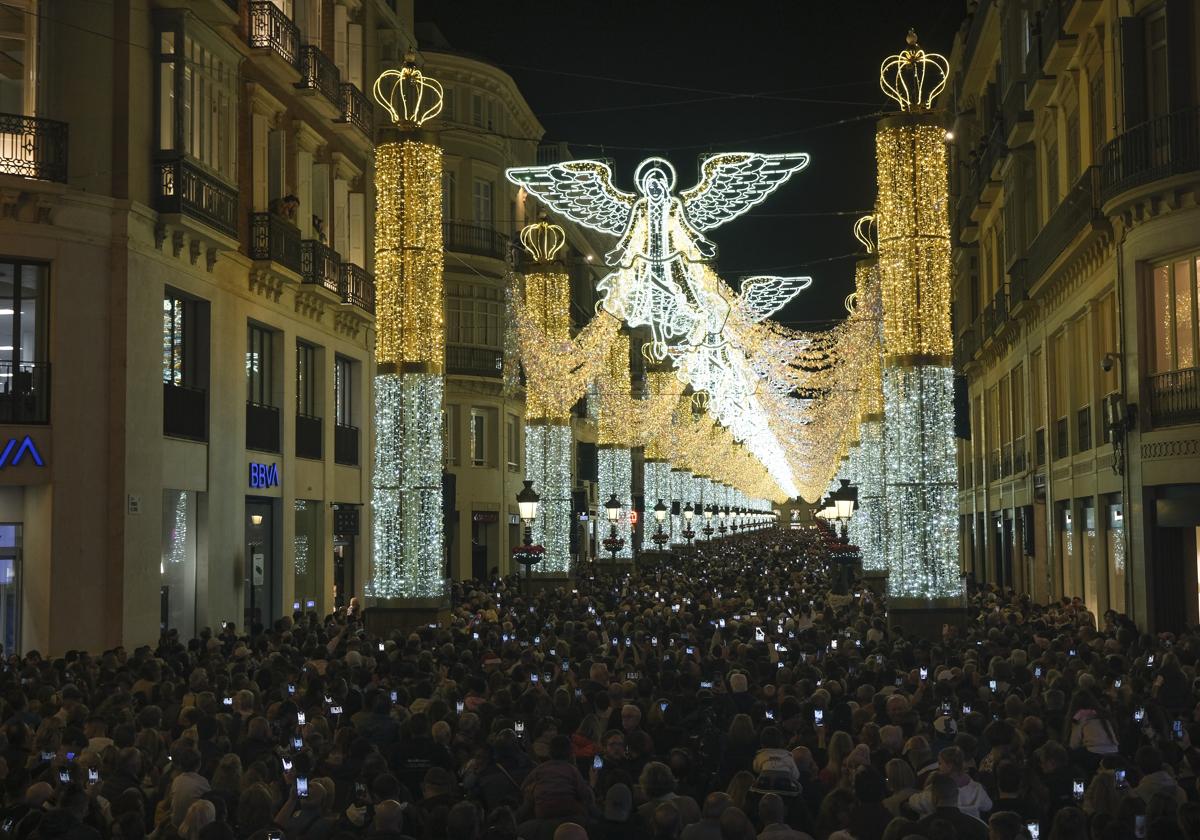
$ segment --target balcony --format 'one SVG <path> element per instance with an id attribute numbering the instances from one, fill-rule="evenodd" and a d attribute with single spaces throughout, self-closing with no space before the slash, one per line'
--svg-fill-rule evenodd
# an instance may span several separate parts
<path id="1" fill-rule="evenodd" d="M 1018 475 L 1024 472 L 1027 468 L 1027 458 L 1026 441 L 1024 435 L 1016 437 L 1012 445 L 1012 474 Z"/>
<path id="2" fill-rule="evenodd" d="M 285 83 L 295 83 L 300 53 L 300 32 L 294 22 L 271 0 L 251 0 L 248 4 L 247 41 L 250 47 L 258 51 L 265 59 L 263 67 L 274 76 L 276 80 Z"/>
<path id="3" fill-rule="evenodd" d="M 342 465 L 355 466 L 359 465 L 359 431 L 358 427 L 336 424 L 334 438 L 335 446 L 335 462 Z"/>
<path id="4" fill-rule="evenodd" d="M 0 114 L 0 174 L 13 175 L 31 179 L 65 183 L 68 176 L 68 123 L 16 114 Z"/>
<path id="5" fill-rule="evenodd" d="M 340 269 L 340 257 L 336 251 L 317 240 L 303 240 L 300 244 L 300 272 L 303 284 L 307 285 L 318 286 L 340 296 L 341 292 Z"/>
<path id="6" fill-rule="evenodd" d="M 967 195 L 975 198 L 975 206 L 971 209 L 973 221 L 980 221 L 985 210 L 999 193 L 1001 185 L 999 179 L 995 177 L 997 165 L 1008 153 L 1008 147 L 1006 141 L 1007 133 L 1004 128 L 1003 120 L 997 120 L 988 135 L 975 152 L 975 159 L 969 165 L 969 174 Z"/>
<path id="7" fill-rule="evenodd" d="M 989 456 L 988 467 L 988 477 L 989 481 L 998 481 L 1002 476 L 1001 468 L 1002 462 L 1002 458 L 1000 450 L 992 450 Z"/>
<path id="8" fill-rule="evenodd" d="M 207 441 L 207 394 L 205 389 L 178 385 L 164 382 L 163 427 L 163 435 L 199 441 Z"/>
<path id="9" fill-rule="evenodd" d="M 1026 254 L 1026 275 L 1029 288 L 1039 282 L 1050 267 L 1075 239 L 1078 234 L 1090 225 L 1104 221 L 1100 201 L 1100 167 L 1092 166 L 1085 170 L 1081 176 L 1032 242 Z"/>
<path id="10" fill-rule="evenodd" d="M 1100 182 L 1101 200 L 1106 203 L 1119 195 L 1144 184 L 1177 175 L 1200 171 L 1200 108 L 1190 108 L 1153 119 L 1131 129 L 1108 143 L 1103 149 Z"/>
<path id="11" fill-rule="evenodd" d="M 1049 75 L 1056 75 L 1066 70 L 1078 40 L 1076 36 L 1068 34 L 1064 28 L 1068 13 L 1075 0 L 1046 0 L 1040 19 L 1039 37 L 1043 71 Z"/>
<path id="12" fill-rule="evenodd" d="M 237 240 L 238 194 L 236 189 L 205 171 L 187 158 L 178 157 L 172 160 L 158 163 L 156 181 L 158 188 L 156 207 L 159 213 L 174 214 L 203 223 L 214 230 L 232 239 Z"/>
<path id="13" fill-rule="evenodd" d="M 985 317 L 986 337 L 990 337 L 1000 331 L 1008 322 L 1008 301 L 1006 290 L 1002 288 L 996 291 L 991 302 L 985 310 Z"/>
<path id="14" fill-rule="evenodd" d="M 374 314 L 375 308 L 375 287 L 373 275 L 353 263 L 343 262 L 341 266 L 339 293 L 343 303 L 356 306 L 366 312 Z"/>
<path id="15" fill-rule="evenodd" d="M 342 96 L 342 88 L 339 71 L 335 63 L 318 46 L 307 44 L 300 48 L 297 64 L 302 79 L 294 85 L 302 91 L 313 92 L 319 95 L 320 107 L 326 117 L 335 118 L 343 113 L 345 106 Z"/>
<path id="16" fill-rule="evenodd" d="M 250 402 L 246 403 L 246 449 L 275 453 L 280 453 L 280 410 L 276 407 Z"/>
<path id="17" fill-rule="evenodd" d="M 1200 423 L 1200 367 L 1189 368 L 1152 375 L 1147 378 L 1152 426 L 1161 427 Z"/>
<path id="18" fill-rule="evenodd" d="M 509 252 L 509 238 L 487 227 L 446 220 L 443 224 L 443 245 L 446 250 L 506 260 Z"/>
<path id="19" fill-rule="evenodd" d="M 1006 136 L 1005 141 L 1008 148 L 1016 148 L 1029 141 L 1033 133 L 1033 112 L 1026 107 L 1027 93 L 1027 82 L 1023 79 L 1018 79 L 1011 82 L 1004 97 L 1002 107 L 1003 117 L 1006 128 Z"/>
<path id="20" fill-rule="evenodd" d="M 368 141 L 373 138 L 373 104 L 363 92 L 354 84 L 347 82 L 342 82 L 340 86 L 342 109 L 340 117 L 334 121 L 338 123 L 353 126 L 362 132 Z"/>
<path id="21" fill-rule="evenodd" d="M 458 375 L 501 378 L 503 369 L 503 351 L 452 344 L 446 346 L 446 373 L 450 375 Z"/>
<path id="22" fill-rule="evenodd" d="M 323 451 L 322 440 L 323 436 L 322 432 L 323 426 L 321 418 L 298 413 L 296 417 L 296 457 L 317 460 L 321 460 Z"/>
<path id="23" fill-rule="evenodd" d="M 1002 446 L 1001 457 L 1001 477 L 1007 477 L 1013 475 L 1013 447 L 1011 443 L 1007 443 Z"/>
<path id="24" fill-rule="evenodd" d="M 251 213 L 251 234 L 249 246 L 249 256 L 255 260 L 270 261 L 299 275 L 302 267 L 301 242 L 298 228 L 286 219 L 274 213 Z"/>
<path id="25" fill-rule="evenodd" d="M 11 361 L 0 361 L 0 424 L 45 424 L 50 422 L 50 365 L 45 363 L 15 363 Z"/>

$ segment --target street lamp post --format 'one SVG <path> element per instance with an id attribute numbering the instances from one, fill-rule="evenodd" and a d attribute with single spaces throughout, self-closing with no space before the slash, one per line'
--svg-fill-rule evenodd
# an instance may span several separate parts
<path id="1" fill-rule="evenodd" d="M 531 583 L 532 565 L 539 561 L 542 551 L 540 546 L 534 546 L 532 536 L 532 524 L 536 520 L 540 504 L 540 497 L 533 489 L 533 480 L 524 480 L 522 489 L 517 495 L 519 516 L 525 526 L 523 547 L 513 552 L 518 562 L 526 567 L 526 595 L 531 593 Z"/>
<path id="2" fill-rule="evenodd" d="M 606 516 L 610 524 L 610 535 L 602 541 L 603 547 L 611 552 L 614 565 L 616 561 L 616 555 L 624 546 L 625 540 L 618 535 L 617 526 L 622 510 L 622 505 L 614 492 L 605 504 Z"/>
<path id="3" fill-rule="evenodd" d="M 721 536 L 724 536 L 728 531 L 725 521 L 729 513 L 728 507 L 727 506 L 723 508 L 719 508 L 717 512 L 719 525 L 717 530 Z"/>
<path id="4" fill-rule="evenodd" d="M 857 505 L 858 488 L 850 483 L 850 479 L 840 479 L 840 487 L 831 494 L 830 498 L 834 504 L 836 517 L 842 524 L 842 539 L 844 543 L 849 543 L 848 530 L 848 523 Z"/>
<path id="5" fill-rule="evenodd" d="M 690 502 L 684 508 L 682 513 L 684 520 L 684 528 L 682 535 L 687 541 L 688 545 L 691 546 L 695 533 L 691 526 L 692 520 L 695 514 L 695 510 Z"/>
<path id="6" fill-rule="evenodd" d="M 714 506 L 710 504 L 711 505 L 705 507 L 703 513 L 705 524 L 705 526 L 702 530 L 706 538 L 710 540 L 714 531 L 711 523 L 714 512 Z"/>
<path id="7" fill-rule="evenodd" d="M 658 551 L 662 551 L 663 545 L 670 539 L 663 529 L 663 525 L 669 510 L 660 497 L 653 509 L 653 514 L 657 524 L 656 531 L 652 537 L 652 539 Z"/>

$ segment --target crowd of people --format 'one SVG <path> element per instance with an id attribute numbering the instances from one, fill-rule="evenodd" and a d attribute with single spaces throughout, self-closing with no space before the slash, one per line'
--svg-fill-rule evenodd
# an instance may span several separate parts
<path id="1" fill-rule="evenodd" d="M 301 613 L 247 633 L 231 624 L 186 640 L 168 631 L 156 648 L 9 657 L 3 669 L 0 835 L 11 838 L 249 840 L 370 838 L 374 840 L 755 840 L 1179 840 L 1200 837 L 1200 634 L 1146 636 L 1121 615 L 1093 616 L 1077 598 L 1043 606 L 1009 592 L 972 589 L 965 627 L 947 625 L 940 638 L 916 638 L 888 625 L 882 599 L 830 561 L 820 529 L 750 533 L 693 548 L 664 565 L 614 573 L 583 569 L 564 587 L 527 593 L 518 579 L 454 584 L 450 620 L 406 634 L 382 633 L 357 601 L 329 617 Z"/>

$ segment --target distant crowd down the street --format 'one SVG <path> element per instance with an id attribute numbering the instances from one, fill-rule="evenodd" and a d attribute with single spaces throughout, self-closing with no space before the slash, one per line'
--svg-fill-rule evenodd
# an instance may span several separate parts
<path id="1" fill-rule="evenodd" d="M 941 638 L 914 638 L 887 624 L 883 600 L 829 559 L 821 527 L 751 533 L 696 546 L 661 564 L 616 573 L 584 567 L 562 588 L 527 593 L 517 578 L 454 583 L 449 623 L 381 637 L 358 600 L 328 617 L 304 612 L 251 632 L 229 625 L 186 640 L 169 631 L 156 647 L 7 658 L 3 673 L 0 836 L 18 838 L 333 840 L 352 837 L 475 840 L 685 839 L 689 840 L 1179 840 L 1200 837 L 1200 633 L 1146 635 L 1121 615 L 1093 616 L 1077 597 L 1046 605 L 988 587 L 969 592 L 966 628 L 946 627 Z"/>

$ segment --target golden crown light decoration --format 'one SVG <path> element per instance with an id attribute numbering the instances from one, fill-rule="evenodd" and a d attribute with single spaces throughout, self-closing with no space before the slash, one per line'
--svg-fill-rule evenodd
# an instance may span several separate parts
<path id="1" fill-rule="evenodd" d="M 885 59 L 880 69 L 880 83 L 885 94 L 898 103 L 902 111 L 917 113 L 931 110 L 933 102 L 946 85 L 949 69 L 948 61 L 944 56 L 934 53 L 927 53 L 919 46 L 916 32 L 910 28 L 906 38 L 908 48 Z"/>
<path id="2" fill-rule="evenodd" d="M 947 64 L 944 57 L 920 50 L 915 33 L 908 33 L 908 49 L 883 61 L 879 75 L 883 91 L 899 104 L 901 113 L 881 119 L 876 127 L 878 263 L 883 313 L 882 389 L 884 410 L 885 487 L 883 505 L 889 613 L 893 621 L 912 621 L 921 626 L 917 632 L 961 616 L 963 588 L 959 563 L 950 312 L 951 259 L 948 211 L 948 174 L 945 133 L 932 104 L 946 82 Z"/>
<path id="3" fill-rule="evenodd" d="M 378 599 L 440 599 L 444 598 L 442 506 L 444 311 L 441 201 L 442 149 L 425 138 L 421 128 L 441 110 L 442 86 L 419 71 L 411 54 L 402 69 L 384 71 L 376 80 L 372 93 L 399 129 L 384 132 L 375 150 L 376 220 L 375 274 L 377 290 L 374 401 L 376 436 L 372 479 L 373 561 L 366 594 Z"/>

